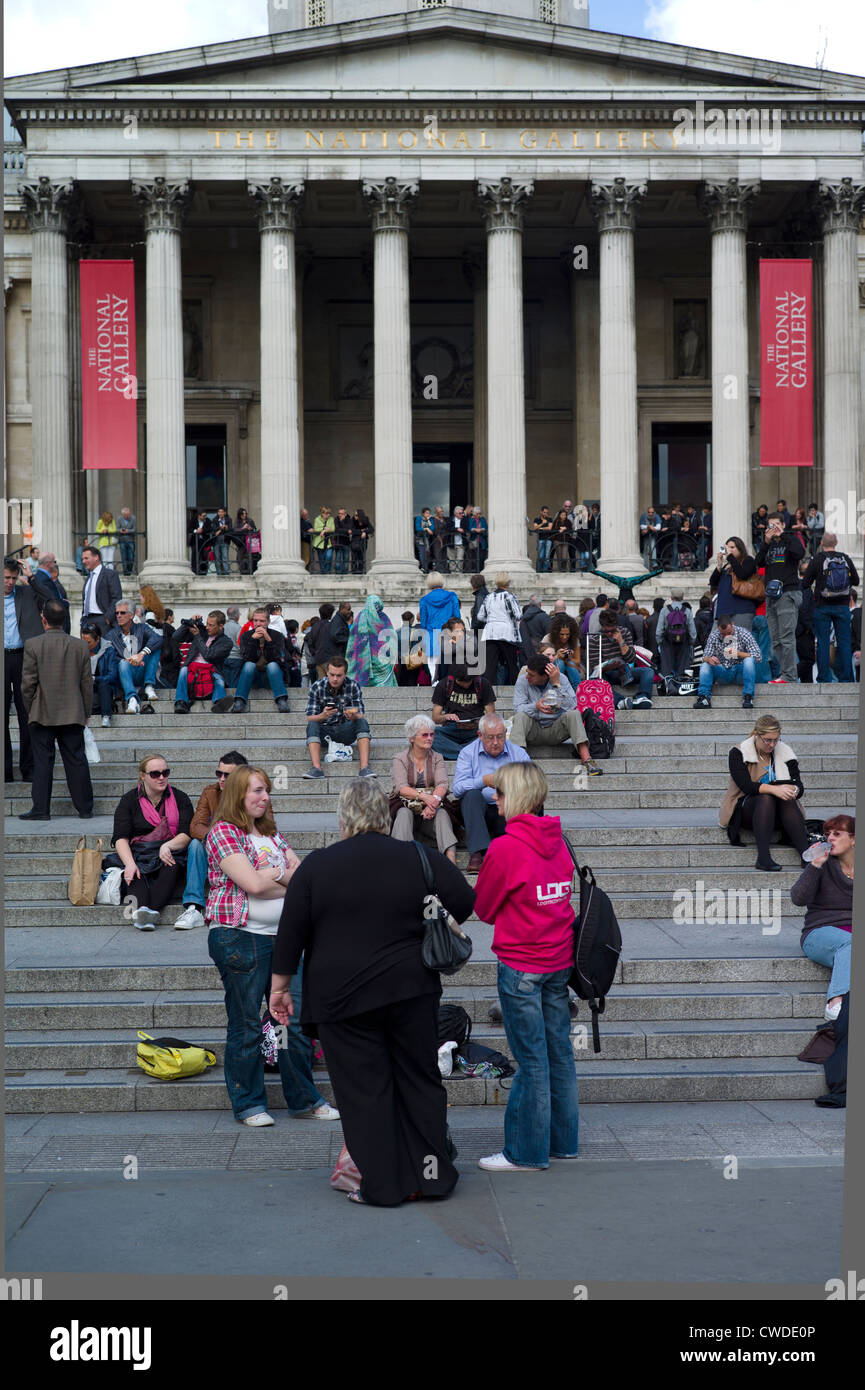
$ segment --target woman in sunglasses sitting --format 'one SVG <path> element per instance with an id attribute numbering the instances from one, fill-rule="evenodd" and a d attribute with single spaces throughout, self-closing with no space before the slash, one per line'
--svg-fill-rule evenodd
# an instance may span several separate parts
<path id="1" fill-rule="evenodd" d="M 123 893 L 135 897 L 136 906 L 131 919 L 139 930 L 154 931 L 164 906 L 171 900 L 178 875 L 184 871 L 193 810 L 189 797 L 183 791 L 169 786 L 170 768 L 162 754 L 149 754 L 140 760 L 138 785 L 122 797 L 115 811 L 112 841 L 117 853 L 105 862 L 123 868 Z"/>

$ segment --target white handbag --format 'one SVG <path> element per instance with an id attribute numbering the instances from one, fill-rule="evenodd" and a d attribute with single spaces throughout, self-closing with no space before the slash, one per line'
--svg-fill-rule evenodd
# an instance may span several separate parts
<path id="1" fill-rule="evenodd" d="M 329 762 L 352 761 L 353 755 L 353 751 L 351 745 L 347 745 L 334 741 L 330 736 L 326 735 L 326 742 L 328 746 L 328 751 L 324 756 L 324 761 Z"/>
<path id="2" fill-rule="evenodd" d="M 121 902 L 121 881 L 124 871 L 116 866 L 103 871 L 102 877 L 97 891 L 96 904 L 119 906 Z"/>

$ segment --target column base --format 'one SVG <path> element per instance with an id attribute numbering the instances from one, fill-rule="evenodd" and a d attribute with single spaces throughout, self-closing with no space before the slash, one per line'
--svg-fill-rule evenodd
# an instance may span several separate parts
<path id="1" fill-rule="evenodd" d="M 368 581 L 367 588 L 374 590 L 376 586 L 389 587 L 398 587 L 407 583 L 413 583 L 416 587 L 421 583 L 422 577 L 418 562 L 413 558 L 382 557 L 374 560 L 369 567 L 367 575 Z"/>
<path id="2" fill-rule="evenodd" d="M 510 586 L 511 590 L 529 585 L 533 588 L 537 585 L 539 576 L 531 562 L 525 556 L 515 559 L 490 555 L 485 562 L 483 572 L 487 582 L 487 586 L 492 592 L 495 576 L 498 572 L 506 572 L 510 577 Z"/>
<path id="3" fill-rule="evenodd" d="M 150 584 L 158 591 L 159 583 L 175 587 L 184 588 L 190 584 L 194 577 L 189 563 L 178 559 L 148 559 L 139 569 L 139 579 Z"/>
<path id="4" fill-rule="evenodd" d="M 269 583 L 281 583 L 289 585 L 295 588 L 302 585 L 309 575 L 308 571 L 300 558 L 280 557 L 273 556 L 269 557 L 265 555 L 257 566 L 254 577 L 258 581 L 265 581 Z"/>

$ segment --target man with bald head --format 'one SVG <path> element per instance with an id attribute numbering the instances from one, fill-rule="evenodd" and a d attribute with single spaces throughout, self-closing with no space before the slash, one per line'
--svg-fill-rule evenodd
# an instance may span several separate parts
<path id="1" fill-rule="evenodd" d="M 506 821 L 498 814 L 493 795 L 493 779 L 499 769 L 510 763 L 530 761 L 527 751 L 510 743 L 507 738 L 505 724 L 500 714 L 487 714 L 479 721 L 478 738 L 461 750 L 457 759 L 453 787 L 453 794 L 460 799 L 466 835 L 466 846 L 469 852 L 468 873 L 478 873 L 492 838 L 504 833 Z"/>
<path id="2" fill-rule="evenodd" d="M 40 614 L 44 609 L 45 603 L 52 600 L 60 601 L 64 606 L 65 614 L 62 628 L 68 635 L 71 631 L 68 596 L 57 578 L 58 570 L 55 555 L 50 552 L 41 552 L 38 567 L 29 580 L 30 586 L 35 595 Z"/>

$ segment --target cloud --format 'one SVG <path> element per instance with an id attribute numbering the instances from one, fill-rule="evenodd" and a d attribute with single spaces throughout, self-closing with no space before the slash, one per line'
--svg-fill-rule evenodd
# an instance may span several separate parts
<path id="1" fill-rule="evenodd" d="M 237 0 L 231 4 L 214 4 L 212 0 L 147 0 L 146 4 L 131 4 L 118 0 L 36 0 L 9 0 L 5 10 L 5 72 L 14 75 L 110 60 L 265 34 L 268 28 L 266 0 Z"/>
<path id="2" fill-rule="evenodd" d="M 822 67 L 841 72 L 865 73 L 865 5 L 849 0 L 777 0 L 658 0 L 648 5 L 644 31 L 651 38 L 723 52 L 812 67 L 819 61 Z"/>

